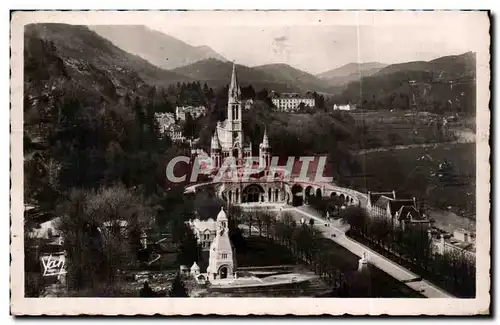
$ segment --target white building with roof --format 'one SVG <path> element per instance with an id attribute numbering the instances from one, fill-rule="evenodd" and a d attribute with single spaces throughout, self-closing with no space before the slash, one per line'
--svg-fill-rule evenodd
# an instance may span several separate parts
<path id="1" fill-rule="evenodd" d="M 279 95 L 274 93 L 271 100 L 275 106 L 278 111 L 290 112 L 297 111 L 301 103 L 309 107 L 315 107 L 315 100 L 313 96 L 308 94 L 292 93 L 283 93 Z"/>
<path id="2" fill-rule="evenodd" d="M 172 113 L 164 112 L 166 113 L 155 113 L 154 116 L 158 124 L 159 131 L 162 135 L 166 133 L 171 125 L 175 124 L 175 115 Z"/>
<path id="3" fill-rule="evenodd" d="M 209 264 L 207 270 L 208 280 L 231 279 L 235 278 L 236 262 L 234 248 L 230 240 L 229 236 L 228 219 L 222 207 L 217 217 L 216 226 L 217 224 L 216 236 L 212 242 L 210 249 Z"/>
<path id="4" fill-rule="evenodd" d="M 228 279 L 235 279 L 236 259 L 234 247 L 231 242 L 229 235 L 228 218 L 222 206 L 216 220 L 211 218 L 205 221 L 202 221 L 198 219 L 189 221 L 188 223 L 198 239 L 198 241 L 202 246 L 204 251 L 209 251 L 209 263 L 207 269 L 206 274 L 200 274 L 197 270 L 198 265 L 194 263 L 190 272 L 195 278 L 199 280 L 201 275 L 206 279 L 210 281 Z"/>
<path id="5" fill-rule="evenodd" d="M 167 131 L 167 133 L 171 140 L 175 142 L 181 142 L 185 140 L 185 138 L 182 134 L 182 129 L 179 125 L 175 124 L 171 124 L 173 125 L 170 125 Z"/>
<path id="6" fill-rule="evenodd" d="M 180 120 L 185 121 L 186 119 L 186 114 L 190 114 L 193 119 L 196 119 L 206 114 L 206 110 L 207 110 L 205 106 L 177 106 L 176 108 L 176 112 L 175 114 L 177 119 Z"/>
<path id="7" fill-rule="evenodd" d="M 349 104 L 344 105 L 340 105 L 334 104 L 333 109 L 334 110 L 339 110 L 348 111 L 355 110 L 356 108 L 356 106 Z"/>
<path id="8" fill-rule="evenodd" d="M 211 218 L 207 220 L 201 220 L 197 219 L 188 221 L 188 224 L 197 238 L 198 242 L 202 248 L 203 251 L 208 251 L 213 240 L 216 236 L 216 227 L 217 225 L 215 220 Z"/>

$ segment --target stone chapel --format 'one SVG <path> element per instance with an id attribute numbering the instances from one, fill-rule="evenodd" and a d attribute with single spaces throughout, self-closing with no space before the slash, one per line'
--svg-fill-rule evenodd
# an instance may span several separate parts
<path id="1" fill-rule="evenodd" d="M 231 279 L 235 278 L 236 262 L 235 251 L 229 236 L 228 219 L 222 207 L 216 219 L 217 227 L 217 233 L 210 247 L 209 258 L 209 264 L 207 270 L 207 276 L 210 281 L 222 279 Z"/>

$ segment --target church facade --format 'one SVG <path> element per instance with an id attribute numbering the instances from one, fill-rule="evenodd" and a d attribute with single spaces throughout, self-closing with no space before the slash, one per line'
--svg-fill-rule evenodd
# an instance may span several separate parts
<path id="1" fill-rule="evenodd" d="M 212 160 L 215 168 L 220 168 L 227 157 L 234 157 L 239 165 L 243 165 L 245 158 L 253 156 L 251 143 L 245 141 L 242 122 L 242 107 L 244 103 L 241 98 L 241 90 L 237 78 L 235 65 L 233 64 L 232 74 L 228 92 L 227 119 L 223 121 L 218 122 L 214 133 L 211 140 L 211 146 L 210 151 Z M 268 162 L 266 166 L 270 164 L 270 146 L 266 131 L 263 140 L 259 147 L 259 163 L 262 167 L 263 163 Z"/>

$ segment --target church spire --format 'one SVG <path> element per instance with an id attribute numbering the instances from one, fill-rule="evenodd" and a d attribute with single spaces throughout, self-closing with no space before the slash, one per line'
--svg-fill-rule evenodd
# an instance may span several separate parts
<path id="1" fill-rule="evenodd" d="M 216 128 L 212 137 L 211 142 L 211 148 L 212 150 L 217 149 L 221 149 L 221 148 L 218 136 L 217 129 L 218 128 Z"/>
<path id="2" fill-rule="evenodd" d="M 265 127 L 264 135 L 263 136 L 262 147 L 265 148 L 269 148 L 269 141 L 267 133 L 267 127 Z"/>
<path id="3" fill-rule="evenodd" d="M 235 63 L 233 62 L 232 74 L 231 78 L 231 82 L 229 88 L 229 98 L 235 99 L 239 99 L 241 95 L 241 93 L 237 78 L 235 67 Z"/>

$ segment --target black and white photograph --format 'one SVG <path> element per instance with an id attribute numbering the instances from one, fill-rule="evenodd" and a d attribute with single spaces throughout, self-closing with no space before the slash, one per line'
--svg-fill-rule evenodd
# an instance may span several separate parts
<path id="1" fill-rule="evenodd" d="M 328 314 L 360 313 L 413 314 L 453 315 L 490 313 L 490 180 L 489 149 L 490 19 L 487 12 L 473 11 L 316 11 L 254 11 L 62 12 L 14 12 L 11 21 L 11 149 L 11 283 L 13 312 L 58 314 L 87 313 L 106 314 L 107 299 L 82 302 L 71 298 L 128 298 L 126 305 L 111 299 L 109 314 L 239 314 L 239 309 L 259 313 L 315 314 L 292 298 L 316 298 L 308 302 Z M 178 307 L 187 302 L 190 307 L 167 309 L 170 297 Z M 211 298 L 225 298 L 211 310 Z M 240 304 L 241 298 L 260 298 Z"/>

